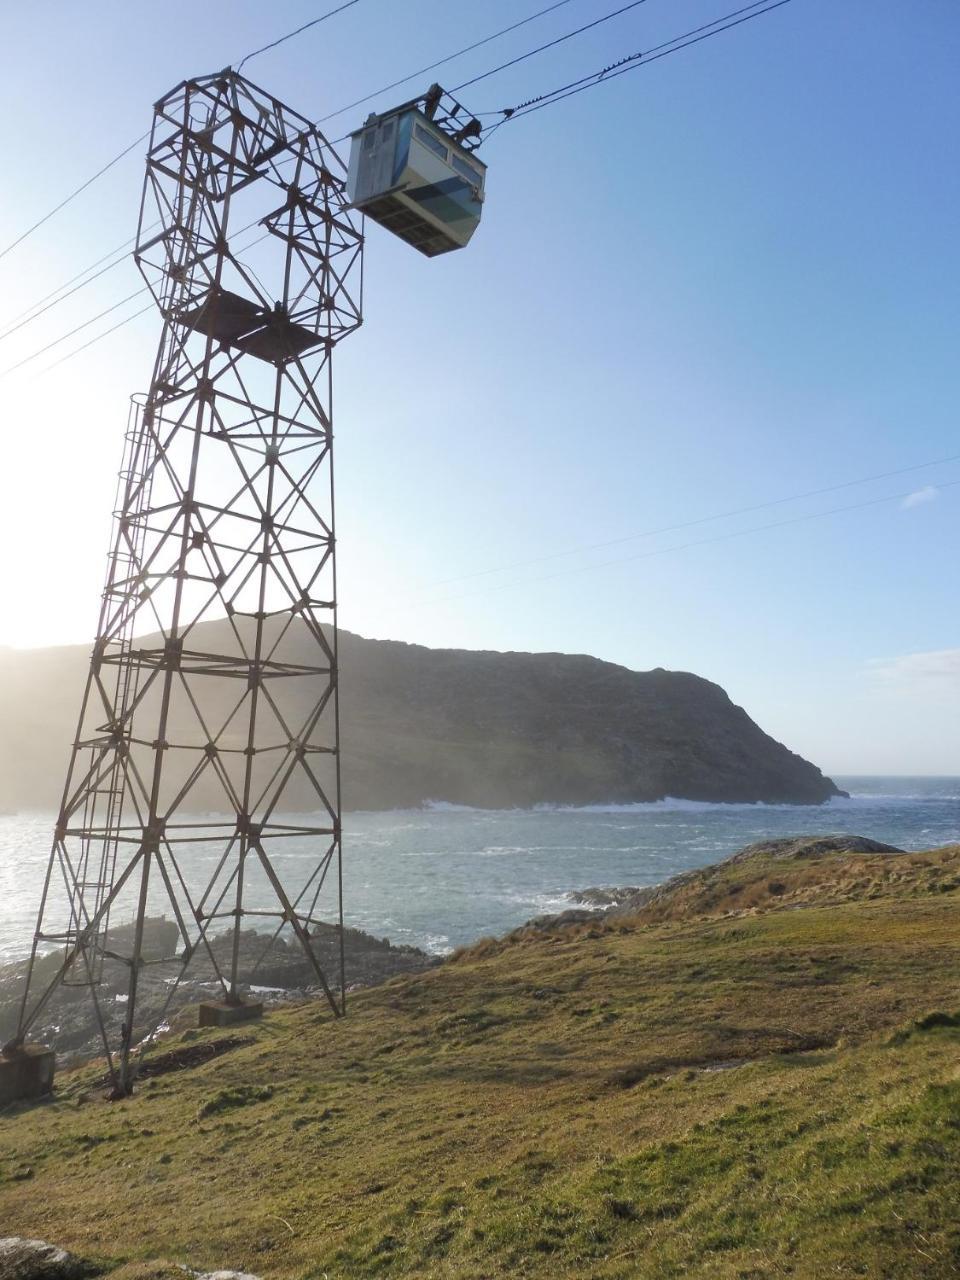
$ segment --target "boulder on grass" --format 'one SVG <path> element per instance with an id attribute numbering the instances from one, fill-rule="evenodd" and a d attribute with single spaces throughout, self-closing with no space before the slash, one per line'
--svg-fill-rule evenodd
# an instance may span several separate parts
<path id="1" fill-rule="evenodd" d="M 0 1280 L 80 1280 L 91 1271 L 87 1263 L 63 1249 L 40 1240 L 17 1237 L 0 1238 Z"/>

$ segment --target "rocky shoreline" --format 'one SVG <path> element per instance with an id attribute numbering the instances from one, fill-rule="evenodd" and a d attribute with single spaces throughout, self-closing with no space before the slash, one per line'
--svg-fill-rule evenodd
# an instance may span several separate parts
<path id="1" fill-rule="evenodd" d="M 847 860 L 847 875 L 830 874 L 824 887 L 845 897 L 880 896 L 902 878 L 895 856 L 915 862 L 909 873 L 923 883 L 924 856 L 913 856 L 896 847 L 864 836 L 837 834 L 771 839 L 750 844 L 718 863 L 687 871 L 652 886 L 593 886 L 566 894 L 573 905 L 565 911 L 540 916 L 508 934 L 506 940 L 524 938 L 533 931 L 583 925 L 609 918 L 630 917 L 651 923 L 687 914 L 734 914 L 778 904 L 798 906 L 817 893 L 797 894 L 801 888 L 811 891 L 819 887 L 815 864 L 838 857 Z M 769 867 L 792 867 L 791 883 L 765 877 Z M 935 879 L 940 872 L 932 870 L 929 888 L 935 892 L 951 891 L 959 885 Z M 804 875 L 805 864 L 810 864 L 811 870 Z"/>
<path id="2" fill-rule="evenodd" d="M 221 934 L 210 941 L 210 953 L 198 951 L 174 993 L 170 994 L 181 968 L 176 962 L 161 962 L 159 958 L 174 952 L 178 938 L 176 924 L 164 918 L 147 921 L 144 949 L 145 961 L 138 995 L 139 1021 L 146 1027 L 167 1027 L 187 1006 L 223 997 L 213 960 L 222 971 L 229 968 L 232 934 Z M 264 955 L 269 939 L 251 930 L 240 934 L 240 980 L 246 994 L 269 1005 L 323 997 L 317 977 L 299 945 L 278 938 Z M 59 987 L 30 1033 L 31 1038 L 53 1046 L 62 1057 L 80 1060 L 103 1052 L 88 987 Z M 400 974 L 421 972 L 438 964 L 440 959 L 412 946 L 397 946 L 359 930 L 347 928 L 343 938 L 348 991 L 376 985 Z M 105 959 L 97 991 L 108 1032 L 115 1036 L 124 1019 L 129 970 L 123 963 Z M 10 1039 L 15 1032 L 27 963 L 22 961 L 0 966 L 0 1045 Z M 314 950 L 328 981 L 339 971 L 340 930 L 327 924 L 313 934 Z M 59 952 L 39 959 L 33 990 L 41 992 L 60 964 Z M 113 945 L 122 952 L 130 929 L 129 925 L 112 935 Z"/>
<path id="3" fill-rule="evenodd" d="M 734 914 L 747 910 L 802 905 L 819 892 L 815 870 L 804 875 L 804 869 L 840 855 L 850 863 L 843 877 L 831 872 L 829 891 L 858 894 L 870 883 L 872 897 L 884 892 L 884 883 L 899 878 L 896 855 L 911 859 L 896 847 L 861 836 L 828 835 L 772 840 L 751 844 L 719 863 L 688 871 L 653 886 L 594 886 L 568 892 L 568 910 L 534 918 L 499 940 L 504 945 L 544 930 L 591 925 L 609 918 L 630 917 L 652 923 L 683 914 Z M 157 962 L 156 957 L 172 954 L 177 942 L 176 926 L 167 919 L 149 920 L 145 935 L 145 967 L 138 998 L 143 1024 L 165 1030 L 192 1005 L 222 996 L 212 959 L 222 971 L 228 968 L 233 939 L 230 933 L 211 939 L 210 954 L 198 952 L 172 998 L 169 990 L 179 971 L 177 964 Z M 276 939 L 265 958 L 265 936 L 250 930 L 240 935 L 240 974 L 245 994 L 270 1006 L 323 997 L 323 991 L 297 943 Z M 399 946 L 352 928 L 343 932 L 348 990 L 378 985 L 398 975 L 420 973 L 444 961 L 415 947 Z M 87 987 L 59 988 L 30 1037 L 52 1045 L 62 1057 L 76 1061 L 100 1054 L 101 1046 Z M 128 972 L 123 964 L 107 960 L 98 992 L 109 1032 L 115 1033 L 123 1022 Z M 0 967 L 0 1044 L 14 1034 L 25 970 L 24 961 Z M 313 940 L 322 969 L 329 975 L 338 971 L 340 934 L 337 926 L 321 926 Z M 41 979 L 55 972 L 57 958 L 51 955 L 38 962 Z M 910 873 L 923 879 L 922 857 Z M 955 886 L 932 882 L 932 890 L 942 892 Z M 123 929 L 118 930 L 114 945 L 123 950 Z M 780 879 L 767 876 L 770 868 L 780 867 Z M 795 865 L 796 876 L 782 871 Z"/>

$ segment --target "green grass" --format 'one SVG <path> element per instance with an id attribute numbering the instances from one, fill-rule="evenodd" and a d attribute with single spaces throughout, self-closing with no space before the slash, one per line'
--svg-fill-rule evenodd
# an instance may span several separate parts
<path id="1" fill-rule="evenodd" d="M 442 968 L 356 995 L 347 1019 L 336 1023 L 316 1004 L 276 1013 L 247 1031 L 255 1041 L 192 1070 L 145 1080 L 132 1100 L 107 1104 L 91 1089 L 92 1069 L 63 1075 L 54 1101 L 0 1115 L 0 1223 L 5 1233 L 41 1236 L 96 1259 L 120 1280 L 165 1280 L 170 1263 L 247 1269 L 268 1277 L 650 1277 L 944 1277 L 960 1275 L 960 920 L 951 894 L 919 891 L 908 877 L 902 895 L 649 925 L 617 920 L 580 931 L 534 932 L 509 946 L 487 943 Z"/>

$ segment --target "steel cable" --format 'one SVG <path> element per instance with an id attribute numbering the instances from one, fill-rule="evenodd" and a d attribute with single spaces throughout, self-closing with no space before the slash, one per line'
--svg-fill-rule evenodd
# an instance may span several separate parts
<path id="1" fill-rule="evenodd" d="M 555 2 L 537 11 L 450 54 L 366 95 L 322 117 L 313 123 L 317 126 L 350 110 L 391 89 L 396 88 L 428 72 L 433 70 L 522 27 L 537 19 L 546 15 L 572 2 L 572 0 L 555 0 Z M 16 328 L 22 327 L 18 322 L 29 312 L 34 311 L 59 293 L 66 289 L 82 276 L 91 271 L 106 259 L 120 252 L 135 241 L 130 240 L 104 255 L 84 271 L 79 273 L 24 311 L 14 318 L 13 326 L 0 335 L 0 341 Z M 3 251 L 7 252 L 24 239 L 52 216 L 56 212 L 95 181 L 97 178 L 131 150 L 134 146 L 148 138 L 150 134 L 145 134 L 117 157 L 80 187 L 58 206 L 37 223 Z M 97 277 L 93 275 L 90 279 L 77 286 L 78 290 Z M 127 259 L 122 258 L 104 270 L 109 270 Z M 349 134 L 335 140 L 334 145 L 345 140 Z M 300 31 L 288 35 L 282 39 L 288 39 Z M 262 52 L 271 46 L 264 46 L 264 50 L 254 52 Z M 43 307 L 45 312 L 50 307 Z M 74 288 L 70 293 L 77 292 Z M 30 323 L 28 318 L 24 323 Z M 70 294 L 63 294 L 64 298 Z M 42 313 L 36 311 L 37 316 Z M 52 301 L 51 306 L 56 304 Z M 251 54 L 248 58 L 255 55 Z"/>
<path id="2" fill-rule="evenodd" d="M 757 3 L 742 8 L 646 51 L 638 51 L 594 73 L 513 107 L 502 109 L 504 119 L 484 130 L 487 136 L 506 123 L 511 122 L 631 71 L 747 22 L 788 4 L 792 0 L 776 0 L 772 3 L 757 0 Z"/>
<path id="3" fill-rule="evenodd" d="M 790 0 L 757 0 L 755 3 L 739 9 L 654 47 L 649 50 L 632 54 L 590 75 L 569 83 L 512 108 L 502 109 L 503 119 L 483 131 L 487 138 L 505 123 L 516 121 L 524 116 L 576 94 L 627 72 L 647 65 L 651 62 L 706 39 L 790 3 Z M 634 0 L 630 4 L 603 16 L 593 22 L 550 42 L 544 44 L 515 59 L 501 65 L 455 88 L 452 92 L 457 92 L 466 85 L 475 83 L 549 48 L 587 30 L 596 25 L 642 4 L 646 0 Z M 4 373 L 10 373 L 59 343 L 122 304 L 128 297 L 93 318 L 7 369 Z M 448 55 L 447 61 L 514 29 L 558 7 L 570 0 L 558 0 L 558 2 L 530 16 L 522 21 L 500 31 L 456 54 Z M 144 312 L 137 312 L 60 360 L 55 362 L 51 368 L 83 350 L 139 315 Z M 360 99 L 335 113 L 331 113 L 315 122 L 318 125 L 355 106 L 367 99 Z M 395 81 L 390 85 L 367 96 L 374 97 L 392 87 L 396 87 L 404 81 Z M 436 63 L 405 78 L 410 79 L 440 64 Z M 345 135 L 336 142 L 344 141 L 349 135 Z M 0 334 L 0 340 L 8 334 Z M 74 288 L 70 293 L 77 292 Z M 45 306 L 44 310 L 51 309 Z M 98 277 L 94 275 L 91 280 Z M 76 287 L 82 288 L 83 284 Z M 129 297 L 138 296 L 134 294 Z"/>
<path id="4" fill-rule="evenodd" d="M 141 143 L 148 139 L 150 135 L 149 130 L 136 139 L 121 151 L 90 177 L 0 251 L 0 261 L 8 254 L 111 169 L 122 159 Z M 360 0 L 347 0 L 345 3 L 296 29 L 273 42 L 244 56 L 239 65 L 241 67 L 247 61 L 339 13 L 357 4 Z"/>

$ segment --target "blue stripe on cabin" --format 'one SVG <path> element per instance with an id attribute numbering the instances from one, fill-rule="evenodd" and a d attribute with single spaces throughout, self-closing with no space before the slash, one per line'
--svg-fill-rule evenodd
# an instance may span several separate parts
<path id="1" fill-rule="evenodd" d="M 404 190 L 404 195 L 427 208 L 433 215 L 448 223 L 461 221 L 466 218 L 473 219 L 479 217 L 481 206 L 473 195 L 473 186 L 462 179 L 451 177 L 440 182 Z"/>

